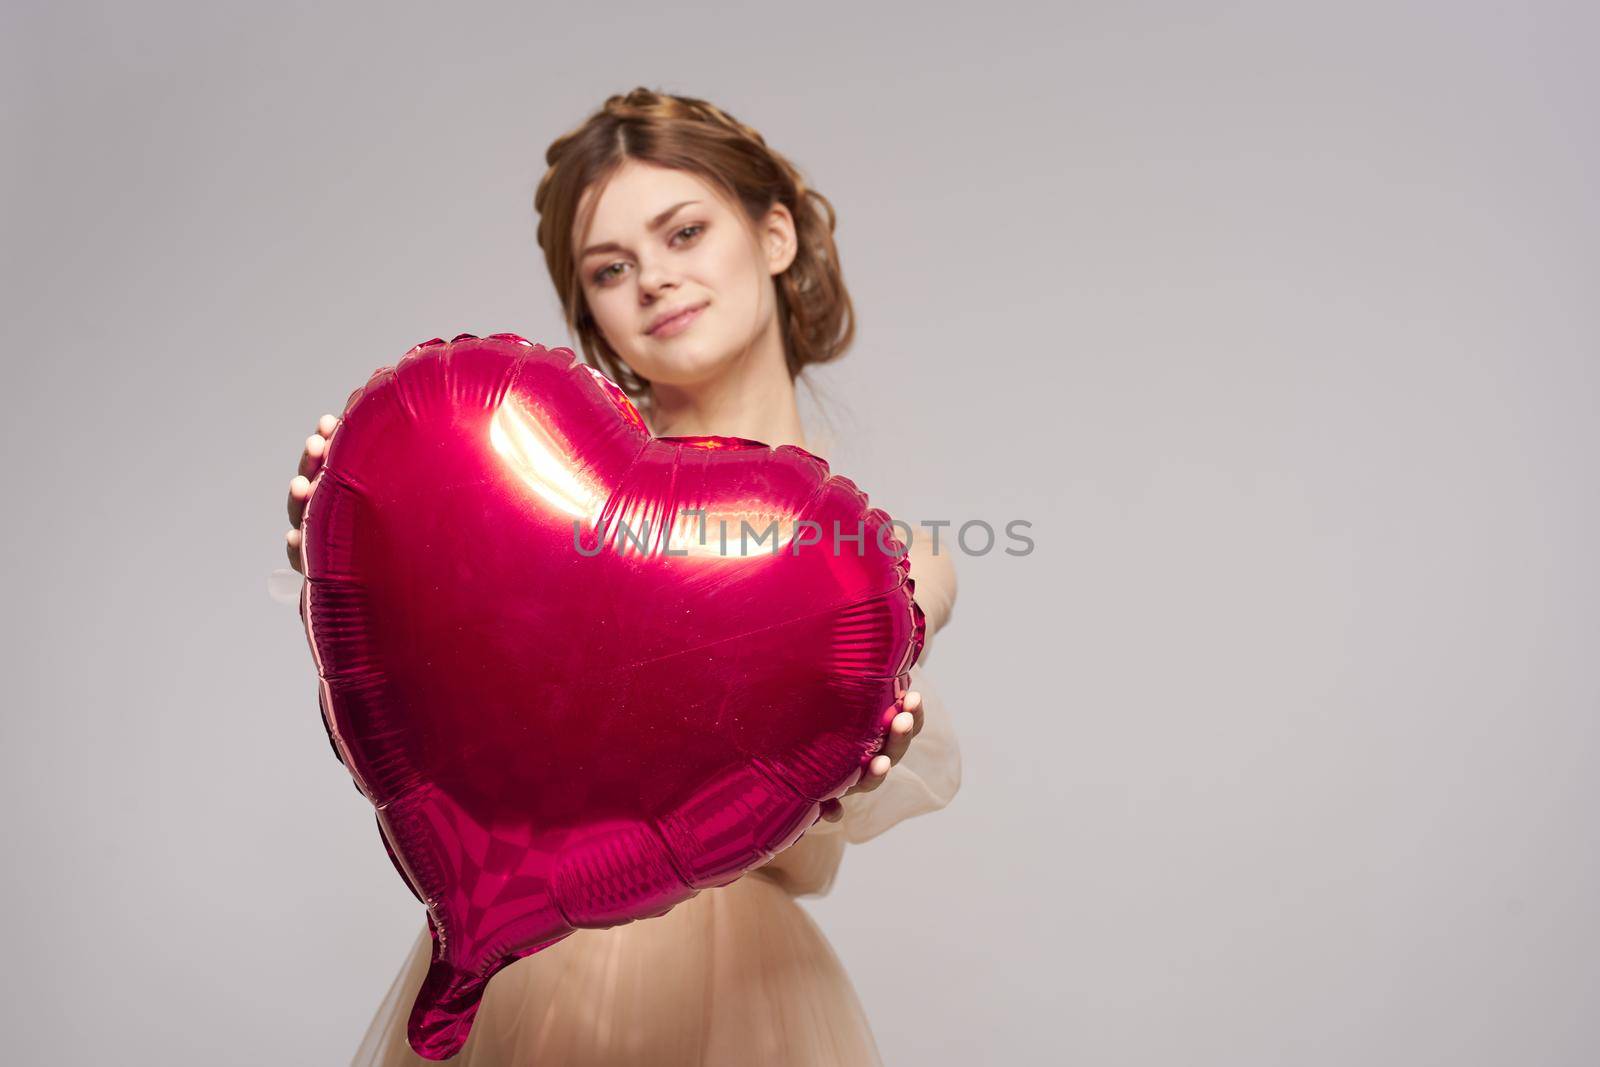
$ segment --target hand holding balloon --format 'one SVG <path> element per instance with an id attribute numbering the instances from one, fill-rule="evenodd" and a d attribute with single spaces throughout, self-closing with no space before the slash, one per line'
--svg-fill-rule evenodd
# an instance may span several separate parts
<path id="1" fill-rule="evenodd" d="M 874 757 L 859 783 L 846 791 L 845 796 L 872 791 L 881 785 L 891 767 L 899 763 L 908 749 L 912 739 L 920 733 L 923 726 L 922 696 L 919 691 L 909 690 L 900 702 L 901 710 L 892 720 L 883 751 Z M 844 816 L 840 799 L 831 799 L 822 804 L 822 819 L 829 822 L 837 822 Z"/>
<path id="2" fill-rule="evenodd" d="M 307 438 L 296 476 L 289 483 L 288 514 L 291 526 L 286 535 L 286 548 L 291 565 L 297 572 L 302 571 L 301 550 L 301 524 L 312 490 L 311 482 L 320 468 L 326 452 L 327 440 L 337 427 L 339 419 L 331 414 L 323 414 L 319 420 L 317 431 Z"/>

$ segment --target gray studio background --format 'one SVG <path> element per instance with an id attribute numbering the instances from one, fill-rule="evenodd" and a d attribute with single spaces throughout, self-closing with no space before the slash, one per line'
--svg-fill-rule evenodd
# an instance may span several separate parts
<path id="1" fill-rule="evenodd" d="M 612 93 L 640 84 L 712 98 L 765 133 L 832 200 L 861 330 L 855 350 L 815 378 L 840 468 L 900 515 L 1034 523 L 1032 556 L 959 557 L 960 601 L 931 661 L 965 753 L 964 787 L 952 805 L 851 851 L 831 896 L 805 902 L 847 964 L 890 1065 L 1592 1064 L 1600 1053 L 1597 825 L 1597 272 L 1595 13 L 1582 5 L 1397 4 L 752 6 L 58 5 L 10 0 L 3 17 L 4 439 L 10 495 L 4 556 L 4 1060 L 48 1064 L 339 1064 L 347 1061 L 422 921 L 318 723 L 312 662 L 295 608 L 268 593 L 283 558 L 284 495 L 305 435 L 376 367 L 430 336 L 505 331 L 567 343 L 534 237 L 531 196 L 546 145 Z"/>

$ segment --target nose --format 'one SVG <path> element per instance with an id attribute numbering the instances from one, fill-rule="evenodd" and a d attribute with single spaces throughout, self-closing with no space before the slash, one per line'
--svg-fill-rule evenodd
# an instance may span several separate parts
<path id="1" fill-rule="evenodd" d="M 639 271 L 639 280 L 641 295 L 647 300 L 657 298 L 666 292 L 676 287 L 676 279 L 667 268 L 666 264 L 657 258 L 653 257 L 641 263 Z"/>

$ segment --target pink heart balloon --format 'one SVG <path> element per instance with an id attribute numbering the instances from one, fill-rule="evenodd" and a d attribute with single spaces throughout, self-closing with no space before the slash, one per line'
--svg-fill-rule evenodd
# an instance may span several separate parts
<path id="1" fill-rule="evenodd" d="M 728 884 L 790 845 L 820 817 L 820 802 L 852 787 L 881 746 L 925 637 L 907 557 L 890 521 L 856 486 L 806 450 L 730 437 L 655 438 L 623 392 L 565 348 L 547 349 L 509 333 L 420 344 L 350 397 L 304 517 L 302 615 L 319 675 L 321 708 L 333 747 L 373 806 L 394 865 L 428 911 L 434 956 L 407 1026 L 411 1047 L 428 1059 L 447 1059 L 463 1046 L 487 981 L 502 968 L 575 932 L 660 915 L 704 889 Z"/>

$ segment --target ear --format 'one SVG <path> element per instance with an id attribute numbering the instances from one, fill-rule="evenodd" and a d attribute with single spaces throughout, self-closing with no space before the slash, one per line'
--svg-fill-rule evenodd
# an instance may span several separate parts
<path id="1" fill-rule="evenodd" d="M 772 207 L 764 218 L 759 230 L 763 251 L 766 255 L 769 273 L 773 275 L 780 274 L 791 265 L 797 253 L 798 247 L 794 219 L 788 208 L 780 202 Z"/>

